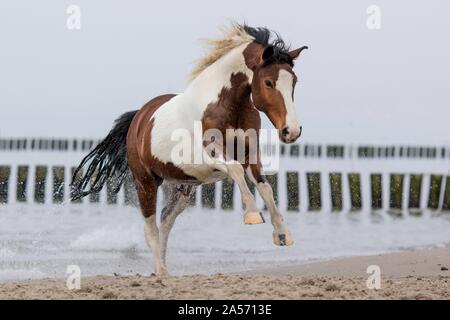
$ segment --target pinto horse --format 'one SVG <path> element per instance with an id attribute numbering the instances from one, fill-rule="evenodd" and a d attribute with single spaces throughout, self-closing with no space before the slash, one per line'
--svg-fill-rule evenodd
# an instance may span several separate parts
<path id="1" fill-rule="evenodd" d="M 109 134 L 81 163 L 74 174 L 72 184 L 72 198 L 76 199 L 101 190 L 107 181 L 116 181 L 117 190 L 130 170 L 136 187 L 141 210 L 145 220 L 144 228 L 146 241 L 153 254 L 156 275 L 167 274 L 166 257 L 168 237 L 176 218 L 186 207 L 197 186 L 222 180 L 229 177 L 238 185 L 245 210 L 244 224 L 259 224 L 265 222 L 245 179 L 245 173 L 256 186 L 268 209 L 274 229 L 272 238 L 276 246 L 293 245 L 293 238 L 286 226 L 273 198 L 273 192 L 262 171 L 258 143 L 256 151 L 245 148 L 244 161 L 238 161 L 236 155 L 227 153 L 229 141 L 215 145 L 214 152 L 207 154 L 205 142 L 188 139 L 190 145 L 211 161 L 189 163 L 185 157 L 174 157 L 174 149 L 178 146 L 172 134 L 182 128 L 182 136 L 190 138 L 194 136 L 195 123 L 200 123 L 202 132 L 213 129 L 219 132 L 255 129 L 258 135 L 261 127 L 260 112 L 265 113 L 277 130 L 281 141 L 285 143 L 292 143 L 300 137 L 302 129 L 298 122 L 293 100 L 297 78 L 293 70 L 295 60 L 306 47 L 302 47 L 291 51 L 279 35 L 265 28 L 256 28 L 237 24 L 231 26 L 221 39 L 211 40 L 212 50 L 197 66 L 192 73 L 191 80 L 184 92 L 177 95 L 169 94 L 156 97 L 137 111 L 128 112 L 120 117 Z M 162 210 L 159 228 L 156 219 L 157 190 L 163 183 L 169 187 L 168 202 Z M 249 162 L 250 153 L 256 153 L 256 161 Z M 248 147 L 248 141 L 237 134 L 241 141 Z"/>

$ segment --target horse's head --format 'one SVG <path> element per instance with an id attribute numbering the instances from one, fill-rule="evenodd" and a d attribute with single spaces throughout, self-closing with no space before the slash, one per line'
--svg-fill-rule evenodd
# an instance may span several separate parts
<path id="1" fill-rule="evenodd" d="M 255 107 L 266 114 L 279 133 L 280 140 L 285 143 L 293 143 L 300 137 L 302 129 L 298 121 L 294 105 L 294 92 L 297 81 L 297 77 L 293 70 L 293 61 L 300 55 L 301 51 L 308 47 L 304 47 L 288 52 L 277 52 L 277 48 L 273 46 L 268 46 L 263 52 L 259 64 L 253 68 L 252 93 L 252 97 Z"/>

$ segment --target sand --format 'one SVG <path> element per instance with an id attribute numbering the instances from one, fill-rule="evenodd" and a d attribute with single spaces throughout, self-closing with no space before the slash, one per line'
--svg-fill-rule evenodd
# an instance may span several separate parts
<path id="1" fill-rule="evenodd" d="M 159 278 L 155 276 L 99 276 L 82 278 L 81 290 L 67 290 L 66 279 L 48 279 L 0 283 L 0 299 L 438 299 L 450 299 L 450 248 L 436 249 L 408 251 L 372 256 L 346 258 L 287 267 L 254 271 L 240 274 L 197 275 L 189 276 Z M 369 276 L 366 272 L 369 265 L 376 265 L 380 267 L 381 275 L 381 288 L 377 290 L 368 288 L 366 283 Z"/>

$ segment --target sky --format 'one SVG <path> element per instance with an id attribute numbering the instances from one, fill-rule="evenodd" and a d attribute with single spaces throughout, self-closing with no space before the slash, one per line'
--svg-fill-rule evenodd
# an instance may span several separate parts
<path id="1" fill-rule="evenodd" d="M 233 20 L 255 26 L 266 26 L 277 31 L 294 47 L 307 45 L 311 48 L 298 59 L 295 69 L 300 81 L 295 93 L 296 107 L 303 130 L 302 142 L 317 143 L 450 144 L 450 62 L 449 20 L 450 3 L 444 0 L 418 1 L 345 0 L 339 1 L 246 0 L 208 1 L 200 0 L 180 1 L 42 0 L 38 1 L 2 0 L 0 4 L 0 137 L 89 137 L 100 138 L 106 135 L 115 119 L 124 112 L 137 109 L 152 98 L 161 94 L 183 92 L 189 73 L 197 61 L 206 51 L 198 39 L 220 35 L 218 28 Z M 69 30 L 66 25 L 69 15 L 66 11 L 70 5 L 78 5 L 81 11 L 81 29 Z M 373 30 L 367 27 L 369 5 L 377 5 L 380 10 L 380 29 Z"/>

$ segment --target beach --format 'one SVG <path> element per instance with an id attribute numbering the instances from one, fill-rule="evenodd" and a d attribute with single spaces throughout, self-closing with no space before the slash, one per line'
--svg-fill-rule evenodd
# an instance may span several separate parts
<path id="1" fill-rule="evenodd" d="M 328 261 L 314 262 L 291 266 L 256 270 L 235 274 L 194 275 L 170 277 L 157 277 L 153 275 L 127 275 L 97 276 L 82 278 L 80 290 L 69 290 L 66 285 L 66 279 L 45 279 L 0 283 L 0 299 L 225 299 L 229 300 L 266 299 L 446 299 L 450 299 L 450 247 L 433 249 L 409 250 L 393 253 L 368 256 L 341 258 Z M 379 289 L 367 285 L 368 279 L 378 267 L 380 274 L 380 285 Z M 371 274 L 367 273 L 369 266 L 372 266 Z"/>

